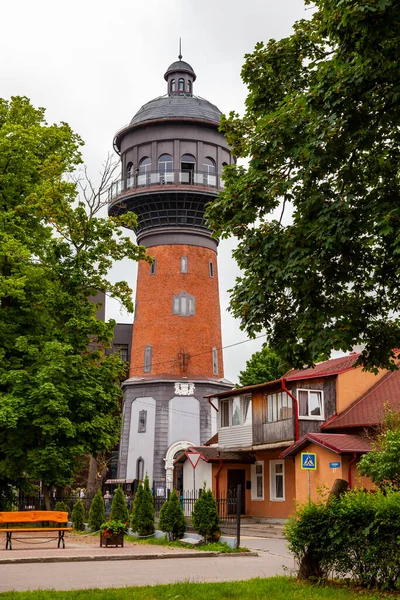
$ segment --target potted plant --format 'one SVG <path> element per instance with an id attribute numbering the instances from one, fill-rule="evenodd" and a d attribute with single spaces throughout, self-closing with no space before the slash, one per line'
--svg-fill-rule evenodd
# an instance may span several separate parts
<path id="1" fill-rule="evenodd" d="M 129 523 L 125 523 L 119 520 L 115 519 L 109 519 L 100 526 L 100 546 L 103 547 L 113 546 L 117 547 L 119 546 L 123 547 L 124 533 L 126 533 Z"/>

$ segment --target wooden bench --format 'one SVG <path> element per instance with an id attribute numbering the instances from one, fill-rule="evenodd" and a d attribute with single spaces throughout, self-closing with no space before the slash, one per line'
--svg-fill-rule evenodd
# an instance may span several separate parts
<path id="1" fill-rule="evenodd" d="M 10 524 L 19 523 L 41 523 L 45 522 L 58 523 L 68 523 L 68 513 L 59 511 L 24 511 L 16 512 L 0 512 L 0 532 L 6 533 L 6 549 L 12 550 L 12 533 L 28 533 L 30 534 L 40 532 L 58 532 L 58 549 L 62 543 L 62 547 L 65 548 L 64 536 L 65 531 L 69 531 L 73 528 L 67 527 L 13 527 L 9 527 Z M 42 537 L 46 539 L 57 539 L 55 536 L 39 536 L 29 535 L 33 538 Z M 25 537 L 16 537 L 14 534 L 14 540 L 21 540 Z"/>

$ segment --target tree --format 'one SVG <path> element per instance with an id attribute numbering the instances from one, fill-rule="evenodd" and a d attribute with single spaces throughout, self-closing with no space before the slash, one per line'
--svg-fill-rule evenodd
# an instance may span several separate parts
<path id="1" fill-rule="evenodd" d="M 254 353 L 246 363 L 246 369 L 239 374 L 239 381 L 241 386 L 253 385 L 279 379 L 287 370 L 276 353 L 267 346 L 263 346 L 262 350 Z"/>
<path id="2" fill-rule="evenodd" d="M 150 488 L 148 475 L 146 474 L 143 486 L 139 483 L 138 489 L 137 489 L 133 505 L 131 520 L 131 527 L 133 531 L 137 532 L 138 535 L 143 537 L 152 535 L 155 531 L 154 524 L 155 514 L 153 497 Z"/>
<path id="3" fill-rule="evenodd" d="M 216 502 L 211 490 L 206 490 L 205 485 L 201 494 L 194 504 L 192 515 L 192 524 L 196 532 L 203 536 L 203 537 L 206 542 L 214 540 L 219 538 L 221 532 L 220 525 L 220 521 Z"/>
<path id="4" fill-rule="evenodd" d="M 85 511 L 84 506 L 81 500 L 79 498 L 75 503 L 73 508 L 71 517 L 73 526 L 74 529 L 78 531 L 84 531 Z"/>
<path id="5" fill-rule="evenodd" d="M 231 310 L 251 337 L 265 328 L 271 348 L 292 366 L 312 365 L 320 353 L 327 359 L 332 349 L 346 351 L 359 344 L 365 345 L 358 363 L 374 370 L 378 367 L 394 369 L 392 349 L 400 345 L 400 280 L 398 267 L 400 207 L 399 157 L 400 153 L 400 80 L 398 74 L 400 39 L 400 14 L 396 0 L 313 0 L 315 10 L 309 20 L 298 21 L 291 37 L 257 44 L 253 53 L 246 56 L 242 77 L 249 90 L 243 119 L 234 113 L 222 118 L 221 127 L 236 157 L 249 160 L 247 168 L 237 163 L 224 168 L 225 191 L 208 207 L 208 219 L 217 236 L 237 235 L 239 243 L 234 255 L 243 273 L 231 292 Z M 284 213 L 291 206 L 291 223 L 283 224 Z M 280 218 L 272 219 L 271 214 L 281 206 Z"/>
<path id="6" fill-rule="evenodd" d="M 111 519 L 122 521 L 124 523 L 129 522 L 129 513 L 126 504 L 125 496 L 123 491 L 121 487 L 118 487 L 115 491 L 113 496 L 110 515 Z"/>
<path id="7" fill-rule="evenodd" d="M 133 310 L 131 292 L 126 282 L 109 283 L 107 274 L 112 262 L 126 257 L 133 260 L 146 259 L 145 249 L 123 236 L 121 226 L 131 226 L 136 222 L 133 214 L 111 219 L 99 218 L 99 211 L 104 206 L 103 193 L 113 173 L 111 161 L 107 160 L 98 191 L 83 179 L 72 176 L 81 162 L 80 147 L 83 143 L 67 124 L 47 125 L 43 109 L 33 108 L 28 99 L 16 97 L 8 101 L 0 100 L 0 475 L 19 485 L 28 480 L 43 482 L 46 507 L 50 508 L 49 488 L 71 484 L 79 455 L 110 451 L 118 441 L 120 426 L 120 379 L 125 368 L 117 355 L 104 355 L 113 335 L 114 322 L 105 323 L 95 318 L 99 303 L 90 299 L 102 292 L 119 299 L 126 308 Z"/>
<path id="8" fill-rule="evenodd" d="M 160 530 L 167 533 L 170 540 L 180 539 L 186 530 L 186 521 L 177 491 L 173 489 L 167 501 L 163 504 L 161 508 L 158 526 L 159 526 Z"/>
<path id="9" fill-rule="evenodd" d="M 102 523 L 105 522 L 105 508 L 104 501 L 101 490 L 98 489 L 92 500 L 89 512 L 89 526 L 92 532 L 99 531 Z"/>
<path id="10" fill-rule="evenodd" d="M 400 491 L 400 413 L 389 411 L 385 418 L 384 424 L 373 442 L 373 448 L 369 453 L 362 456 L 359 462 L 358 467 L 360 474 L 369 477 L 379 488 L 384 488 L 389 485 L 395 490 Z"/>

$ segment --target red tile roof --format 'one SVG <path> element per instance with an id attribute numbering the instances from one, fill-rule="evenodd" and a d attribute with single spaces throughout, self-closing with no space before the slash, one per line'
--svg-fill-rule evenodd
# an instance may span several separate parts
<path id="1" fill-rule="evenodd" d="M 368 438 L 360 435 L 339 434 L 331 433 L 309 433 L 304 436 L 294 444 L 281 453 L 280 457 L 285 458 L 295 455 L 311 443 L 313 443 L 330 450 L 338 454 L 350 454 L 354 453 L 361 454 L 365 453 L 371 450 L 371 444 Z"/>
<path id="2" fill-rule="evenodd" d="M 206 462 L 218 462 L 221 460 L 225 462 L 248 463 L 255 463 L 255 456 L 247 452 L 223 450 L 217 447 L 204 446 L 194 447 L 188 447 L 188 452 L 200 453 L 202 459 Z M 174 462 L 185 462 L 187 459 L 186 452 L 182 452 Z"/>
<path id="3" fill-rule="evenodd" d="M 340 414 L 332 418 L 321 427 L 323 430 L 343 428 L 374 426 L 383 422 L 386 408 L 389 407 L 397 411 L 400 410 L 400 369 L 386 374 L 370 389 L 350 406 Z"/>
<path id="4" fill-rule="evenodd" d="M 347 371 L 353 368 L 353 366 L 360 355 L 356 353 L 352 353 L 352 354 L 328 360 L 317 364 L 311 368 L 297 369 L 289 371 L 284 377 L 285 381 L 290 381 L 302 379 L 308 379 L 327 376 L 334 375 Z"/>

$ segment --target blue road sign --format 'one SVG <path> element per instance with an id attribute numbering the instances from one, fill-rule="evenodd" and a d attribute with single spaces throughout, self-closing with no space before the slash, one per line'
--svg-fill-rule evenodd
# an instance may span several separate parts
<path id="1" fill-rule="evenodd" d="M 316 465 L 317 463 L 316 458 L 316 454 L 314 453 L 301 453 L 301 469 L 308 470 L 316 470 Z"/>
<path id="2" fill-rule="evenodd" d="M 333 469 L 340 468 L 341 464 L 340 462 L 330 462 L 329 465 L 329 467 Z"/>

